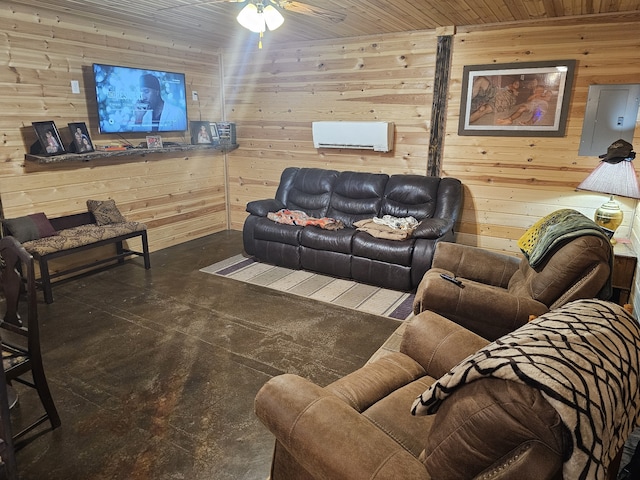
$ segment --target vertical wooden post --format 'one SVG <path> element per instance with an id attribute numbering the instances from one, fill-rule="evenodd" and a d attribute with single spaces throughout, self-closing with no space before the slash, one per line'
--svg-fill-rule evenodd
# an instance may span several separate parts
<path id="1" fill-rule="evenodd" d="M 431 121 L 427 166 L 427 176 L 440 176 L 441 170 L 442 155 L 447 107 L 447 99 L 449 83 L 451 58 L 453 38 L 453 34 L 437 36 L 437 49 L 435 67 Z M 450 30 L 454 27 L 446 27 Z"/>

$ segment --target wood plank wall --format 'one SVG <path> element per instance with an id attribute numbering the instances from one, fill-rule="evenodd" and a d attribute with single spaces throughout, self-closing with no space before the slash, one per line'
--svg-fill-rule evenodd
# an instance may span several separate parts
<path id="1" fill-rule="evenodd" d="M 120 143 L 116 135 L 98 135 L 96 112 L 91 73 L 92 62 L 182 72 L 186 74 L 188 111 L 190 120 L 222 120 L 219 53 L 124 27 L 120 30 L 82 22 L 64 13 L 53 14 L 17 4 L 4 3 L 0 7 L 0 112 L 0 198 L 4 217 L 9 218 L 42 211 L 52 217 L 86 210 L 86 200 L 113 198 L 127 218 L 148 224 L 150 249 L 155 250 L 227 228 L 224 155 L 193 151 L 130 157 L 126 159 L 77 162 L 51 167 L 25 162 L 24 154 L 36 139 L 30 122 L 54 120 L 65 142 L 72 140 L 67 128 L 67 122 L 86 121 L 94 144 Z M 135 145 L 145 140 L 144 134 L 126 135 L 126 139 Z M 82 94 L 71 94 L 70 80 L 79 80 Z M 189 142 L 189 137 L 163 135 L 164 140 Z M 191 100 L 191 90 L 198 91 L 199 102 Z"/>
<path id="2" fill-rule="evenodd" d="M 80 211 L 87 198 L 114 198 L 128 217 L 149 224 L 151 245 L 154 250 L 227 228 L 242 229 L 247 201 L 273 196 L 282 170 L 291 165 L 391 173 L 426 173 L 437 36 L 433 30 L 292 45 L 277 45 L 275 31 L 261 52 L 251 45 L 245 50 L 226 51 L 222 62 L 217 53 L 125 27 L 118 29 L 86 24 L 66 14 L 49 14 L 11 1 L 0 6 L 0 136 L 0 198 L 5 218 L 41 211 L 53 216 Z M 446 30 L 454 34 L 448 110 L 441 174 L 459 177 L 465 185 L 465 205 L 457 241 L 515 254 L 517 238 L 538 218 L 558 208 L 571 207 L 590 215 L 604 201 L 600 195 L 574 191 L 576 185 L 594 168 L 599 159 L 577 156 L 588 86 L 592 84 L 638 83 L 640 39 L 635 33 L 640 25 L 639 15 L 608 15 L 586 20 L 541 21 L 488 28 Z M 95 143 L 113 142 L 113 137 L 97 135 L 95 107 L 86 73 L 94 61 L 184 71 L 191 88 L 199 92 L 199 104 L 188 98 L 189 115 L 192 120 L 225 118 L 236 123 L 240 148 L 225 158 L 206 154 L 152 155 L 129 162 L 102 161 L 52 168 L 25 165 L 24 153 L 35 139 L 30 122 L 53 119 L 60 128 L 73 121 L 86 121 Z M 468 64 L 499 63 L 568 58 L 578 60 L 566 136 L 559 138 L 506 137 L 460 137 L 457 133 L 462 67 Z M 315 120 L 382 120 L 396 123 L 395 151 L 389 153 L 313 149 L 310 123 Z M 619 233 L 638 242 L 639 230 L 634 201 L 620 199 L 627 215 Z M 71 95 L 70 80 L 80 80 L 82 94 Z M 221 104 L 220 76 L 224 77 L 224 104 Z"/>
<path id="3" fill-rule="evenodd" d="M 581 20 L 541 22 L 533 26 L 517 25 L 507 28 L 458 30 L 455 36 L 452 75 L 456 80 L 451 86 L 444 165 L 447 174 L 461 178 L 466 187 L 465 207 L 458 241 L 494 249 L 516 250 L 514 242 L 536 219 L 558 208 L 574 208 L 591 217 L 596 209 L 607 199 L 601 195 L 574 191 L 575 187 L 589 174 L 599 161 L 597 157 L 580 157 L 578 152 L 589 85 L 639 83 L 640 37 L 628 34 L 640 26 L 637 15 L 628 20 L 616 16 L 594 21 Z M 503 63 L 563 59 L 575 59 L 577 63 L 565 137 L 492 137 L 458 136 L 457 131 L 460 103 L 463 65 Z M 629 237 L 636 202 L 628 199 L 619 199 L 625 210 L 625 222 L 618 232 L 621 236 Z"/>
<path id="4" fill-rule="evenodd" d="M 238 52 L 225 52 L 224 64 L 225 107 L 227 119 L 237 122 L 240 149 L 232 152 L 229 164 L 229 198 L 232 229 L 241 229 L 245 216 L 245 206 L 248 201 L 273 196 L 282 170 L 289 166 L 312 167 L 375 172 L 425 174 L 428 145 L 436 49 L 436 35 L 434 30 L 377 37 L 367 37 L 338 42 L 327 41 L 293 46 L 278 45 L 271 42 L 277 35 L 272 35 L 262 51 Z M 387 153 L 357 150 L 314 149 L 310 122 L 323 120 L 382 121 L 395 122 L 395 151 Z"/>
<path id="5" fill-rule="evenodd" d="M 605 199 L 600 195 L 574 191 L 576 187 L 599 162 L 597 158 L 577 156 L 589 84 L 637 83 L 639 79 L 640 37 L 632 33 L 640 26 L 638 15 L 618 15 L 579 20 L 574 19 L 469 29 L 458 28 L 455 33 L 441 175 L 460 178 L 465 186 L 465 203 L 456 241 L 495 250 L 516 253 L 516 240 L 539 218 L 559 208 L 574 208 L 590 216 Z M 231 227 L 241 229 L 246 201 L 273 196 L 282 169 L 289 165 L 391 173 L 426 173 L 436 38 L 434 31 L 356 38 L 345 41 L 294 45 L 266 45 L 265 50 L 240 56 L 235 52 L 225 52 L 225 99 L 228 120 L 237 122 L 240 150 L 233 153 L 229 168 Z M 457 135 L 463 66 L 468 65 L 565 59 L 578 60 L 565 137 L 505 137 L 461 136 Z M 310 122 L 315 120 L 383 120 L 396 122 L 396 151 L 384 155 L 365 151 L 314 150 Z M 626 214 L 618 234 L 629 237 L 636 201 L 620 199 Z"/>

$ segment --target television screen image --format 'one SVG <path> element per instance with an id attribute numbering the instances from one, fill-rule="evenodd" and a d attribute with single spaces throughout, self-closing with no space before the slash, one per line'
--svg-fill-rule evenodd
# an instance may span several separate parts
<path id="1" fill-rule="evenodd" d="M 188 127 L 186 104 L 186 92 L 185 75 L 180 73 L 98 64 L 94 64 L 93 67 L 100 133 L 162 132 L 185 131 Z"/>

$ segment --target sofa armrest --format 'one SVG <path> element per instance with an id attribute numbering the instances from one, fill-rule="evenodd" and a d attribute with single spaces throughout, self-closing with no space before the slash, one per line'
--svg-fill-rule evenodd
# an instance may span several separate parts
<path id="1" fill-rule="evenodd" d="M 246 207 L 246 211 L 254 215 L 262 217 L 266 217 L 269 212 L 276 212 L 286 207 L 279 200 L 273 199 L 262 199 L 264 200 L 259 200 L 248 202 Z"/>
<path id="2" fill-rule="evenodd" d="M 296 375 L 286 374 L 271 379 L 259 391 L 255 400 L 255 412 L 258 417 L 282 445 L 303 468 L 321 478 L 340 480 L 413 478 L 411 479 L 430 479 L 423 464 L 371 422 L 341 400 L 322 388 Z"/>
<path id="3" fill-rule="evenodd" d="M 416 238 L 435 239 L 441 238 L 443 236 L 453 228 L 454 222 L 451 220 L 436 218 L 424 218 L 418 225 L 412 233 L 412 237 Z"/>
<path id="4" fill-rule="evenodd" d="M 461 277 L 489 285 L 493 285 L 506 288 L 510 279 L 518 269 L 521 259 L 517 257 L 490 251 L 471 246 L 446 242 L 442 242 L 437 245 L 433 259 L 432 268 L 439 268 L 447 271 L 458 277 Z"/>
<path id="5" fill-rule="evenodd" d="M 413 359 L 422 366 L 428 375 L 436 379 L 448 372 L 451 368 L 468 356 L 475 353 L 490 342 L 450 320 L 430 311 L 425 311 L 409 320 L 401 342 L 400 351 Z"/>

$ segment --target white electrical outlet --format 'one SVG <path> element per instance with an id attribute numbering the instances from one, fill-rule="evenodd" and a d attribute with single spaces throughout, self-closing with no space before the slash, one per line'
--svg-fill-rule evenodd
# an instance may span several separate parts
<path id="1" fill-rule="evenodd" d="M 197 91 L 192 91 L 192 100 L 194 101 L 198 101 L 198 95 Z"/>
<path id="2" fill-rule="evenodd" d="M 76 80 L 71 80 L 71 90 L 73 94 L 79 94 L 80 92 L 79 82 Z"/>

